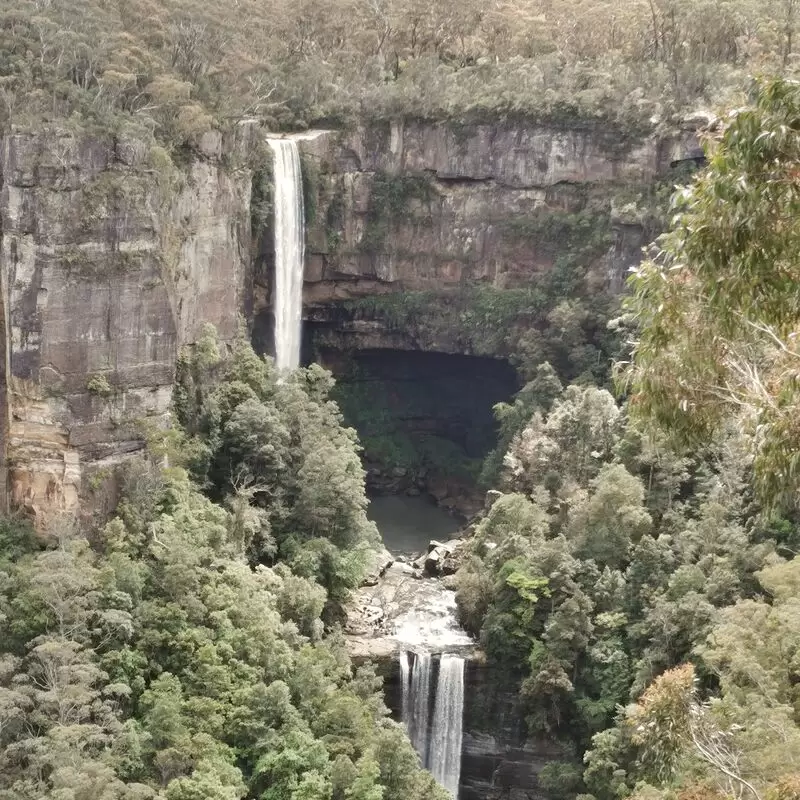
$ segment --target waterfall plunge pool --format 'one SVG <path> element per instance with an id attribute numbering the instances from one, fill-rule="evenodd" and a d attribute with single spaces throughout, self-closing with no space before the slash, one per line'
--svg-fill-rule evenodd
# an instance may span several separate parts
<path id="1" fill-rule="evenodd" d="M 394 555 L 407 555 L 425 553 L 431 540 L 445 541 L 454 538 L 460 527 L 458 521 L 445 510 L 436 505 L 435 501 L 428 495 L 411 496 L 403 495 L 379 495 L 371 498 L 368 510 L 368 516 L 377 526 L 387 550 Z"/>

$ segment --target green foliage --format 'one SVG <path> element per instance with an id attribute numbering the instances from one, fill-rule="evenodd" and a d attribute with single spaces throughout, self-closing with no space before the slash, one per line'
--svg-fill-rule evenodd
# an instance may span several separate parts
<path id="1" fill-rule="evenodd" d="M 404 332 L 413 331 L 415 338 L 422 342 L 448 341 L 457 350 L 478 355 L 507 354 L 525 378 L 532 378 L 539 364 L 550 359 L 561 375 L 569 379 L 594 370 L 601 381 L 607 372 L 607 360 L 592 342 L 601 318 L 605 321 L 608 317 L 602 309 L 602 302 L 596 305 L 598 316 L 587 314 L 583 299 L 565 303 L 562 296 L 544 294 L 542 287 L 502 289 L 491 286 L 472 286 L 448 291 L 404 291 L 366 297 L 344 302 L 343 308 L 354 317 L 380 321 L 389 329 Z"/>
<path id="2" fill-rule="evenodd" d="M 317 209 L 318 197 L 320 189 L 320 166 L 317 159 L 305 154 L 301 154 L 301 172 L 305 220 L 306 224 L 310 226 L 315 222 L 317 215 Z"/>
<path id="3" fill-rule="evenodd" d="M 537 777 L 539 784 L 550 799 L 557 800 L 571 800 L 579 791 L 582 786 L 581 770 L 574 764 L 558 762 L 550 762 L 543 767 Z"/>
<path id="4" fill-rule="evenodd" d="M 299 575 L 318 580 L 328 592 L 329 611 L 333 612 L 362 576 L 368 554 L 378 535 L 365 513 L 364 474 L 358 456 L 355 432 L 343 426 L 340 411 L 328 395 L 334 384 L 329 374 L 315 365 L 279 380 L 271 361 L 258 358 L 246 341 L 237 342 L 229 359 L 222 360 L 213 329 L 209 327 L 194 348 L 181 356 L 174 399 L 177 416 L 186 434 L 179 453 L 212 498 L 229 503 L 236 516 L 235 540 L 254 562 L 264 560 L 272 564 L 276 556 L 286 560 Z"/>
<path id="5" fill-rule="evenodd" d="M 384 251 L 386 241 L 394 223 L 409 214 L 411 203 L 428 204 L 433 200 L 434 192 L 430 175 L 420 175 L 391 174 L 383 172 L 376 172 L 372 180 L 369 197 L 365 227 L 360 243 L 361 249 L 368 253 L 376 254 Z"/>
<path id="6" fill-rule="evenodd" d="M 797 493 L 798 458 L 797 393 L 798 259 L 800 203 L 796 177 L 798 154 L 797 120 L 800 113 L 800 85 L 789 81 L 772 81 L 760 85 L 752 106 L 731 116 L 709 147 L 709 169 L 677 197 L 674 230 L 664 238 L 661 256 L 642 265 L 631 279 L 633 294 L 626 307 L 638 330 L 631 364 L 622 366 L 622 385 L 632 393 L 632 407 L 638 415 L 675 434 L 686 444 L 705 440 L 734 414 L 753 435 L 757 487 L 767 505 L 795 504 Z"/>
<path id="7" fill-rule="evenodd" d="M 273 217 L 273 168 L 270 153 L 253 172 L 251 187 L 251 224 L 254 232 L 260 232 Z"/>
<path id="8" fill-rule="evenodd" d="M 494 484 L 499 479 L 503 460 L 515 435 L 523 429 L 536 411 L 548 411 L 556 398 L 561 394 L 563 387 L 554 370 L 547 361 L 537 367 L 535 375 L 515 396 L 513 404 L 499 403 L 493 409 L 500 428 L 497 444 L 485 460 L 480 475 L 480 483 L 487 487 Z"/>
<path id="9" fill-rule="evenodd" d="M 631 741 L 641 749 L 640 766 L 642 775 L 647 779 L 662 782 L 669 780 L 674 773 L 690 732 L 691 701 L 694 695 L 694 671 L 691 666 L 685 665 L 664 673 L 656 679 L 629 713 L 626 723 L 633 729 Z"/>
<path id="10" fill-rule="evenodd" d="M 542 256 L 551 256 L 554 261 L 553 269 L 547 275 L 544 293 L 550 297 L 567 298 L 579 290 L 587 266 L 607 251 L 611 243 L 610 209 L 602 202 L 597 208 L 588 204 L 583 210 L 572 212 L 555 209 L 542 210 L 530 215 L 501 219 L 501 226 L 512 239 L 533 244 Z"/>
<path id="11" fill-rule="evenodd" d="M 87 391 L 97 396 L 104 397 L 111 395 L 113 393 L 113 389 L 106 376 L 100 374 L 96 374 L 91 376 L 86 385 Z"/>
<path id="12" fill-rule="evenodd" d="M 508 119 L 602 130 L 612 148 L 653 128 L 653 119 L 729 99 L 751 71 L 792 71 L 795 60 L 797 17 L 793 0 L 730 0 L 721 6 L 709 0 L 655 0 L 651 3 L 626 2 L 610 10 L 603 1 L 558 0 L 532 13 L 518 0 L 489 15 L 476 0 L 423 7 L 409 0 L 378 8 L 355 0 L 317 0 L 313 3 L 243 0 L 237 4 L 139 0 L 125 3 L 5 0 L 0 31 L 0 127 L 12 120 L 35 128 L 44 121 L 111 130 L 152 130 L 175 155 L 186 154 L 208 131 L 247 117 L 260 119 L 269 129 L 303 129 L 315 123 L 335 128 L 366 116 L 382 121 L 406 117 L 494 123 Z"/>
<path id="13" fill-rule="evenodd" d="M 731 428 L 691 458 L 672 452 L 665 441 L 647 441 L 606 390 L 572 385 L 563 390 L 546 365 L 513 402 L 497 408 L 507 449 L 499 465 L 503 492 L 476 526 L 456 578 L 458 617 L 466 629 L 479 637 L 488 657 L 519 690 L 529 732 L 561 738 L 586 752 L 584 783 L 601 800 L 630 795 L 639 781 L 649 781 L 653 792 L 690 768 L 684 759 L 690 739 L 687 717 L 692 687 L 680 719 L 673 705 L 655 706 L 647 698 L 664 698 L 658 686 L 639 701 L 648 711 L 635 726 L 626 714 L 609 730 L 621 707 L 640 695 L 658 675 L 695 658 L 706 689 L 727 669 L 705 642 L 733 642 L 734 630 L 767 631 L 766 618 L 744 620 L 758 602 L 738 599 L 757 594 L 759 579 L 779 601 L 794 596 L 799 585 L 793 566 L 769 567 L 779 543 L 755 522 L 759 510 L 745 488 L 749 473 L 747 434 Z M 786 683 L 771 688 L 762 666 L 730 665 L 731 674 L 751 676 L 750 689 L 796 705 Z M 794 662 L 791 622 L 778 636 L 776 627 L 766 634 Z M 757 650 L 765 663 L 779 661 L 764 644 L 745 637 L 738 658 Z M 722 736 L 723 724 L 703 711 L 704 736 Z M 791 741 L 793 736 L 780 711 L 764 718 Z M 742 619 L 723 629 L 718 626 L 741 606 Z M 671 741 L 663 738 L 669 721 L 676 726 Z M 728 710 L 735 695 L 723 686 Z M 796 529 L 796 518 L 776 530 Z"/>
<path id="14" fill-rule="evenodd" d="M 332 395 L 340 406 L 345 420 L 357 429 L 366 461 L 379 464 L 385 469 L 397 469 L 414 476 L 436 473 L 455 477 L 473 482 L 480 466 L 479 459 L 469 456 L 462 447 L 445 437 L 424 431 L 410 430 L 405 422 L 408 418 L 434 416 L 442 400 L 427 387 L 417 390 L 412 382 L 407 382 L 400 391 L 388 383 L 355 368 L 337 383 Z"/>
<path id="15" fill-rule="evenodd" d="M 131 469 L 121 514 L 89 538 L 70 517 L 58 518 L 36 548 L 25 528 L 7 520 L 0 527 L 0 796 L 4 800 L 87 799 L 122 800 L 263 800 L 404 799 L 441 800 L 446 794 L 420 771 L 416 756 L 400 727 L 389 721 L 373 675 L 366 669 L 353 670 L 338 634 L 323 639 L 321 615 L 327 593 L 311 578 L 294 573 L 286 564 L 250 566 L 242 555 L 241 508 L 227 509 L 201 494 L 184 470 L 140 463 Z M 241 350 L 235 356 L 238 377 L 267 392 L 263 363 Z M 223 366 L 211 333 L 196 346 L 193 368 Z M 323 403 L 326 380 L 313 372 L 301 376 L 308 397 Z"/>

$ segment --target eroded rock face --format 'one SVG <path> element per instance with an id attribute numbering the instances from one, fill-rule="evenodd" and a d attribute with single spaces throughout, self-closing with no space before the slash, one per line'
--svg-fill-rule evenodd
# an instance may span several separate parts
<path id="1" fill-rule="evenodd" d="M 2 319 L 7 359 L 3 383 L 6 454 L 10 464 L 8 486 L 11 504 L 40 519 L 55 511 L 74 509 L 90 481 L 95 488 L 102 486 L 118 463 L 144 447 L 144 426 L 167 424 L 178 347 L 193 341 L 206 321 L 215 325 L 222 339 L 233 339 L 244 304 L 249 261 L 250 171 L 230 167 L 249 132 L 242 127 L 228 141 L 209 133 L 188 165 L 175 171 L 157 150 L 138 140 L 102 140 L 63 133 L 12 133 L 0 140 L 0 271 L 5 312 Z"/>
<path id="2" fill-rule="evenodd" d="M 417 290 L 457 287 L 470 282 L 487 282 L 499 287 L 526 285 L 554 264 L 552 247 L 532 247 L 529 236 L 523 244 L 513 221 L 547 209 L 569 210 L 580 206 L 593 192 L 650 182 L 699 149 L 694 130 L 624 139 L 618 132 L 596 127 L 574 127 L 499 123 L 495 125 L 448 125 L 420 122 L 395 122 L 342 134 L 330 132 L 300 142 L 304 153 L 321 167 L 316 217 L 310 230 L 306 285 L 306 305 L 314 307 L 344 299 L 400 289 Z M 623 273 L 642 244 L 621 218 L 605 266 Z M 386 211 L 386 204 L 403 206 L 387 235 L 375 215 Z M 383 210 L 376 205 L 376 189 L 385 193 Z M 401 180 L 416 175 L 418 184 Z M 367 337 L 369 330 L 354 332 Z"/>
<path id="3" fill-rule="evenodd" d="M 0 433 L 9 469 L 0 496 L 35 515 L 73 507 L 94 486 L 113 505 L 111 474 L 118 463 L 143 447 L 142 425 L 167 424 L 177 348 L 195 340 L 204 321 L 214 323 L 223 339 L 234 337 L 240 316 L 269 328 L 271 272 L 258 261 L 271 246 L 264 230 L 250 231 L 251 159 L 261 130 L 243 122 L 231 135 L 205 134 L 188 161 L 173 171 L 155 147 L 134 138 L 103 139 L 63 132 L 11 132 L 0 140 L 0 325 L 6 347 L 0 370 Z M 417 341 L 412 331 L 389 331 L 371 319 L 338 319 L 338 300 L 406 289 L 444 289 L 480 284 L 502 287 L 529 286 L 552 267 L 556 251 L 528 236 L 521 240 L 515 226 L 540 210 L 575 209 L 591 194 L 650 179 L 698 151 L 695 131 L 629 140 L 600 129 L 511 124 L 451 126 L 408 121 L 345 132 L 311 132 L 300 140 L 315 213 L 309 225 L 306 273 L 306 313 L 309 320 L 329 324 L 338 337 L 334 347 L 460 352 L 453 340 Z M 621 209 L 616 221 L 614 246 L 589 270 L 606 282 L 619 281 L 644 242 L 637 219 Z M 255 261 L 258 281 L 250 292 Z M 384 225 L 387 206 L 393 221 Z M 86 506 L 104 505 L 95 497 Z"/>

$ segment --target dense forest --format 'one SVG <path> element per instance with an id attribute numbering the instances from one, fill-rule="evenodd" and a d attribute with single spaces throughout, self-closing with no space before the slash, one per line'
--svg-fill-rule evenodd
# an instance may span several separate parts
<path id="1" fill-rule="evenodd" d="M 737 102 L 749 75 L 794 71 L 799 10 L 796 0 L 514 0 L 428 3 L 417 0 L 239 0 L 234 4 L 180 0 L 73 0 L 3 0 L 0 22 L 0 122 L 69 119 L 76 125 L 95 123 L 112 130 L 132 124 L 175 146 L 188 142 L 215 125 L 225 125 L 246 115 L 264 120 L 271 129 L 294 129 L 315 123 L 343 124 L 367 117 L 409 116 L 469 120 L 510 116 L 526 118 L 610 119 L 629 131 L 698 104 Z"/>
<path id="2" fill-rule="evenodd" d="M 501 467 L 504 493 L 476 526 L 468 558 L 457 575 L 459 608 L 464 626 L 480 637 L 490 659 L 504 666 L 519 684 L 530 730 L 570 740 L 583 755 L 583 770 L 553 763 L 544 778 L 557 797 L 586 792 L 603 800 L 619 797 L 797 797 L 800 744 L 800 532 L 798 525 L 798 265 L 800 84 L 777 81 L 763 85 L 753 107 L 735 112 L 709 144 L 710 168 L 675 198 L 675 228 L 661 240 L 659 256 L 634 272 L 620 325 L 628 327 L 632 359 L 616 365 L 623 406 L 606 389 L 588 385 L 563 386 L 547 364 L 511 403 L 497 408 L 507 447 Z"/>
<path id="3" fill-rule="evenodd" d="M 522 391 L 496 409 L 499 439 L 482 472 L 499 496 L 472 526 L 456 581 L 459 620 L 520 696 L 529 733 L 562 742 L 571 757 L 543 768 L 539 788 L 554 800 L 799 800 L 800 784 L 800 84 L 796 83 L 798 0 L 512 0 L 492 3 L 355 0 L 196 2 L 189 0 L 0 0 L 0 130 L 54 126 L 151 135 L 174 160 L 204 133 L 252 116 L 274 131 L 405 116 L 455 122 L 507 118 L 613 124 L 631 136 L 699 106 L 734 107 L 707 136 L 708 164 L 673 200 L 671 229 L 632 276 L 620 313 L 610 324 L 620 356 L 607 383 L 605 365 L 571 384 L 547 362 L 528 364 Z M 0 522 L 0 800 L 441 800 L 448 796 L 423 769 L 402 727 L 391 720 L 374 667 L 350 662 L 341 631 L 344 604 L 363 578 L 379 535 L 369 520 L 358 439 L 331 398 L 333 378 L 316 364 L 283 377 L 242 338 L 228 351 L 210 327 L 180 358 L 173 395 L 173 429 L 148 432 L 147 456 L 127 464 L 119 507 L 100 527 L 64 514 L 36 532 L 24 518 Z"/>
<path id="4" fill-rule="evenodd" d="M 443 798 L 447 796 L 423 770 L 401 727 L 387 718 L 380 681 L 371 667 L 353 668 L 337 634 L 322 635 L 335 620 L 343 593 L 359 583 L 376 530 L 366 518 L 363 479 L 352 432 L 341 427 L 338 409 L 327 399 L 331 378 L 314 366 L 279 384 L 273 369 L 244 342 L 222 363 L 211 329 L 181 366 L 175 411 L 185 426 L 151 442 L 152 459 L 131 466 L 118 514 L 101 530 L 87 531 L 65 516 L 37 537 L 20 521 L 3 522 L 0 579 L 2 632 L 0 797 L 11 799 L 233 800 L 245 796 L 276 800 Z M 161 468 L 165 455 L 174 466 Z"/>

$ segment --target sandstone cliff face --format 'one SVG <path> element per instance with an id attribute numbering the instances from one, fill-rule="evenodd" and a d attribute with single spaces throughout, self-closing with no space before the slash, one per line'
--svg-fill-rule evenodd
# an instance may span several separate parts
<path id="1" fill-rule="evenodd" d="M 234 337 L 244 304 L 249 262 L 250 171 L 230 167 L 246 146 L 248 131 L 241 127 L 230 141 L 209 133 L 200 144 L 199 150 L 182 169 L 175 169 L 161 151 L 135 139 L 108 141 L 65 133 L 11 133 L 0 141 L 0 277 L 2 285 L 5 356 L 2 378 L 3 442 L 9 467 L 7 489 L 11 504 L 36 516 L 75 508 L 82 492 L 101 483 L 121 460 L 143 448 L 143 424 L 164 425 L 168 418 L 177 348 L 194 340 L 204 322 L 214 323 L 223 339 Z"/>
<path id="2" fill-rule="evenodd" d="M 397 123 L 346 134 L 330 133 L 301 141 L 301 149 L 320 164 L 319 196 L 316 217 L 310 230 L 307 272 L 307 299 L 310 304 L 376 291 L 376 287 L 409 289 L 442 288 L 470 281 L 489 281 L 498 286 L 520 285 L 551 265 L 553 252 L 520 245 L 511 221 L 538 211 L 575 209 L 597 194 L 613 195 L 616 189 L 648 183 L 669 172 L 670 164 L 696 155 L 699 144 L 692 130 L 634 140 L 621 140 L 618 133 L 597 128 L 572 129 L 504 123 L 456 127 L 425 123 Z M 405 197 L 388 198 L 407 205 L 387 214 L 391 219 L 374 220 L 376 176 Z M 418 175 L 425 184 L 417 189 L 402 185 L 402 176 Z M 370 228 L 385 222 L 390 226 L 383 236 Z"/>
<path id="3" fill-rule="evenodd" d="M 82 491 L 99 483 L 120 460 L 143 448 L 142 423 L 161 425 L 167 421 L 177 348 L 194 340 L 204 322 L 214 323 L 224 340 L 233 337 L 242 313 L 262 333 L 271 329 L 272 252 L 269 225 L 250 236 L 251 168 L 260 133 L 254 124 L 241 123 L 233 135 L 209 134 L 178 169 L 159 151 L 132 137 L 107 141 L 84 134 L 11 132 L 0 140 L 0 322 L 6 349 L 0 363 L 0 433 L 9 468 L 3 498 L 33 513 L 75 507 Z M 626 142 L 609 131 L 511 124 L 452 126 L 407 121 L 344 132 L 314 132 L 301 136 L 309 213 L 306 302 L 308 320 L 325 325 L 339 347 L 460 351 L 450 340 L 419 342 L 411 332 L 388 331 L 370 319 L 342 316 L 341 300 L 406 290 L 444 290 L 484 284 L 500 288 L 532 285 L 551 268 L 564 242 L 528 229 L 529 219 L 581 209 L 621 188 L 647 183 L 698 148 L 693 131 Z M 611 213 L 612 243 L 586 272 L 606 284 L 619 283 L 625 268 L 636 259 L 645 236 L 635 216 Z"/>
<path id="4" fill-rule="evenodd" d="M 308 319 L 325 331 L 322 345 L 343 349 L 378 347 L 464 352 L 450 341 L 418 341 L 413 331 L 395 332 L 362 317 L 354 319 L 341 313 L 343 301 L 395 292 L 457 290 L 476 285 L 498 288 L 533 287 L 571 244 L 569 231 L 558 233 L 546 220 L 554 215 L 585 214 L 607 240 L 586 266 L 587 280 L 597 285 L 620 287 L 627 269 L 640 258 L 641 248 L 651 236 L 629 200 L 661 178 L 669 180 L 672 164 L 696 158 L 700 150 L 694 128 L 626 140 L 618 132 L 589 127 L 572 128 L 502 122 L 492 125 L 448 125 L 419 122 L 396 122 L 345 132 L 322 131 L 301 136 L 309 214 L 305 298 Z M 271 254 L 264 249 L 266 267 L 257 271 L 256 315 L 263 317 L 262 327 L 268 329 L 271 289 Z"/>

